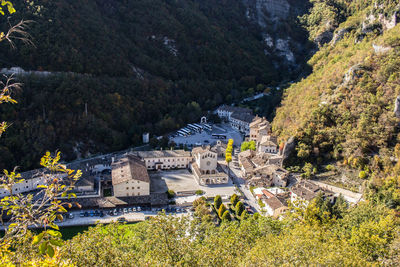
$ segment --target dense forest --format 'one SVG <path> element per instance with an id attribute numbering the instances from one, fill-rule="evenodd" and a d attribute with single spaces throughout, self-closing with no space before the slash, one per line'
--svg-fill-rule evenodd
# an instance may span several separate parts
<path id="1" fill-rule="evenodd" d="M 279 56 L 266 52 L 259 26 L 246 18 L 244 5 L 239 1 L 160 1 L 116 1 L 104 0 L 88 1 L 43 0 L 39 1 L 18 1 L 15 5 L 17 11 L 11 18 L 11 23 L 21 19 L 33 21 L 28 24 L 33 45 L 16 42 L 16 49 L 9 49 L 9 44 L 4 42 L 0 51 L 0 66 L 8 68 L 18 66 L 27 71 L 49 71 L 55 74 L 37 74 L 15 76 L 24 86 L 13 94 L 19 105 L 1 105 L 0 120 L 6 120 L 13 124 L 0 141 L 0 168 L 11 168 L 17 164 L 24 169 L 36 167 L 39 159 L 46 149 L 62 151 L 66 160 L 95 153 L 119 150 L 140 143 L 142 133 L 148 131 L 152 134 L 161 135 L 197 119 L 208 111 L 223 103 L 232 103 L 258 90 L 264 90 L 267 86 L 296 77 L 296 73 L 287 71 Z M 300 29 L 295 17 L 292 23 L 285 26 L 292 38 L 309 46 L 306 31 Z M 274 92 L 273 103 L 268 110 L 269 114 L 279 101 L 281 92 Z M 300 65 L 305 62 L 306 54 L 302 50 L 296 56 Z M 9 18 L 2 17 L 3 22 Z"/>

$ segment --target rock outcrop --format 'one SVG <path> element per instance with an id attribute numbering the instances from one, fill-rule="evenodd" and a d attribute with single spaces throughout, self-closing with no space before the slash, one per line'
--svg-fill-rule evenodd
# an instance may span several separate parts
<path id="1" fill-rule="evenodd" d="M 282 154 L 284 160 L 287 159 L 294 150 L 296 146 L 296 142 L 294 137 L 293 136 L 288 139 L 288 140 L 285 144 Z"/>
<path id="2" fill-rule="evenodd" d="M 395 104 L 394 113 L 397 118 L 400 118 L 400 95 L 398 96 L 397 97 L 395 101 Z"/>

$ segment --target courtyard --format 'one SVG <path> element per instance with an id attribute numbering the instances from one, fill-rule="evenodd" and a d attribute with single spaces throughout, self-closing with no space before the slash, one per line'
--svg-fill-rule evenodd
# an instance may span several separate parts
<path id="1" fill-rule="evenodd" d="M 197 183 L 193 175 L 186 168 L 181 170 L 177 170 L 159 171 L 149 172 L 150 177 L 151 181 L 151 193 L 158 193 L 165 192 L 168 190 L 172 190 L 176 193 L 181 193 L 196 192 L 197 190 L 201 190 L 205 192 L 204 196 L 209 197 L 213 197 L 217 195 L 226 196 L 230 196 L 235 193 L 235 187 L 230 179 L 228 184 L 216 185 L 202 186 Z"/>

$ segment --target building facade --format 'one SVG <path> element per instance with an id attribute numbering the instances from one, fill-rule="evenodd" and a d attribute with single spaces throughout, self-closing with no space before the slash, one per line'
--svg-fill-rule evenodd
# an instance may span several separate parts
<path id="1" fill-rule="evenodd" d="M 145 165 L 148 170 L 158 170 L 179 169 L 188 168 L 190 163 L 192 159 L 191 153 L 189 151 L 179 150 L 163 150 L 159 151 L 142 151 L 134 152 L 133 155 L 140 157 L 144 161 Z"/>
<path id="2" fill-rule="evenodd" d="M 195 177 L 196 181 L 201 185 L 219 184 L 223 184 L 228 183 L 228 178 L 227 174 L 223 172 L 222 168 L 219 165 L 217 160 L 218 156 L 216 152 L 211 151 L 210 147 L 197 147 L 192 150 L 193 160 L 191 164 L 191 168 L 192 172 Z"/>
<path id="3" fill-rule="evenodd" d="M 147 169 L 143 161 L 138 157 L 131 155 L 127 155 L 129 156 L 124 157 L 117 161 L 112 164 L 112 180 L 113 190 L 114 196 L 119 197 L 139 196 L 150 195 L 150 178 L 148 174 Z"/>

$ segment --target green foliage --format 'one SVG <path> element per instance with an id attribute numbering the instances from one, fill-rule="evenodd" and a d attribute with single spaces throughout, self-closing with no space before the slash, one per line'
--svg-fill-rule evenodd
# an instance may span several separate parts
<path id="1" fill-rule="evenodd" d="M 223 219 L 222 218 L 222 217 L 225 212 L 226 210 L 227 212 L 227 209 L 224 204 L 221 204 L 218 210 L 218 214 L 219 218 Z"/>
<path id="2" fill-rule="evenodd" d="M 239 198 L 237 194 L 233 194 L 230 199 L 230 201 L 233 207 L 235 207 L 239 200 Z"/>
<path id="3" fill-rule="evenodd" d="M 241 151 L 251 150 L 255 151 L 256 149 L 256 145 L 255 141 L 250 141 L 248 142 L 242 142 L 241 147 Z"/>
<path id="4" fill-rule="evenodd" d="M 198 195 L 203 195 L 205 192 L 202 190 L 196 190 L 195 194 Z"/>
<path id="5" fill-rule="evenodd" d="M 169 189 L 169 191 L 168 189 L 166 193 L 168 197 L 170 199 L 171 199 L 175 197 L 176 193 L 171 189 Z"/>
<path id="6" fill-rule="evenodd" d="M 237 217 L 240 217 L 245 209 L 244 204 L 241 201 L 237 202 L 237 203 L 235 207 L 235 212 Z"/>
<path id="7" fill-rule="evenodd" d="M 303 265 L 307 266 L 322 265 L 361 266 L 378 265 L 383 261 L 390 261 L 396 254 L 390 255 L 390 249 L 393 239 L 397 238 L 395 230 L 397 223 L 386 209 L 372 206 L 367 203 L 360 203 L 360 207 L 347 208 L 345 218 L 316 223 L 311 220 L 312 210 L 319 210 L 314 206 L 301 211 L 311 219 L 309 220 L 287 218 L 283 220 L 278 220 L 271 218 L 250 216 L 239 223 L 235 221 L 230 222 L 226 220 L 219 227 L 212 223 L 201 223 L 185 218 L 176 218 L 163 215 L 142 223 L 121 226 L 113 224 L 105 226 L 97 226 L 69 240 L 61 250 L 61 255 L 79 266 L 92 266 L 96 265 L 111 266 L 177 265 L 204 266 L 240 266 L 247 265 L 262 266 Z M 381 238 L 386 235 L 387 239 Z"/>
<path id="8" fill-rule="evenodd" d="M 305 164 L 302 169 L 304 173 L 303 172 L 302 177 L 307 178 L 307 179 L 311 178 L 311 176 L 315 174 L 315 170 L 314 166 L 310 163 L 305 163 Z"/>
<path id="9" fill-rule="evenodd" d="M 366 179 L 367 177 L 367 173 L 364 171 L 360 171 L 358 176 L 359 176 L 360 179 Z"/>
<path id="10" fill-rule="evenodd" d="M 225 222 L 230 221 L 232 220 L 231 216 L 228 210 L 226 210 L 225 212 L 224 210 L 223 216 L 222 214 L 221 220 Z"/>
<path id="11" fill-rule="evenodd" d="M 218 196 L 215 196 L 214 201 L 214 206 L 217 211 L 218 211 L 222 203 L 222 199 L 220 195 L 216 195 Z"/>

